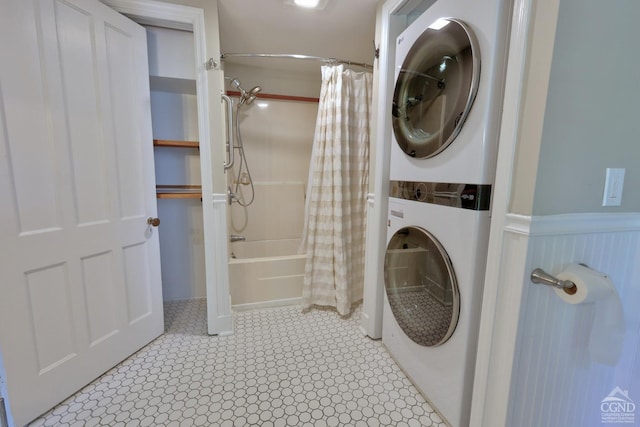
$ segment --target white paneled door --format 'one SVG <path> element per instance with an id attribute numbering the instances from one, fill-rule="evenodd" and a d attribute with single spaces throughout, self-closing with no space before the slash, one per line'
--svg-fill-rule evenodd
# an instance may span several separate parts
<path id="1" fill-rule="evenodd" d="M 143 28 L 95 0 L 1 0 L 0 7 L 0 388 L 1 394 L 8 399 L 11 422 L 21 426 L 59 402 L 162 333 L 163 323 L 158 237 L 158 230 L 147 225 L 147 218 L 156 216 L 146 39 Z"/>

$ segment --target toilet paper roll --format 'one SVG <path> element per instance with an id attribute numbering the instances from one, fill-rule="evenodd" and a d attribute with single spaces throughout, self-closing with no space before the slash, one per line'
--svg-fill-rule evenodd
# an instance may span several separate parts
<path id="1" fill-rule="evenodd" d="M 622 349 L 625 331 L 625 322 L 622 303 L 615 287 L 607 275 L 582 265 L 571 264 L 556 277 L 562 280 L 570 280 L 575 284 L 577 289 L 574 294 L 569 294 L 563 289 L 556 289 L 557 295 L 569 304 L 595 304 L 595 317 L 591 328 L 589 342 L 589 353 L 593 362 L 609 365 L 617 365 Z"/>

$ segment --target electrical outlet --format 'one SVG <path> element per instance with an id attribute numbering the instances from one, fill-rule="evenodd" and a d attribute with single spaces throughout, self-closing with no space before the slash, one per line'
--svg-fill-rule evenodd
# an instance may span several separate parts
<path id="1" fill-rule="evenodd" d="M 602 206 L 620 206 L 621 204 L 625 170 L 624 168 L 607 168 L 603 195 Z"/>

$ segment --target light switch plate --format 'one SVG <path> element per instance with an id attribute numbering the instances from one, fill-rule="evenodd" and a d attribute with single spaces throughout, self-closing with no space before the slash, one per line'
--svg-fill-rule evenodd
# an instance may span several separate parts
<path id="1" fill-rule="evenodd" d="M 606 168 L 606 174 L 602 206 L 620 206 L 621 204 L 625 171 L 625 168 Z"/>

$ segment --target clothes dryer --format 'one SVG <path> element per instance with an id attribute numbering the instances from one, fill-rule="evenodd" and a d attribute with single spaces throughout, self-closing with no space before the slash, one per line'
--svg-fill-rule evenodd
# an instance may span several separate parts
<path id="1" fill-rule="evenodd" d="M 491 184 L 494 180 L 505 66 L 507 25 L 510 14 L 509 1 L 493 0 L 480 2 L 467 0 L 441 0 L 436 2 L 419 17 L 397 38 L 395 68 L 395 86 L 392 109 L 393 140 L 391 151 L 390 180 L 395 181 L 445 182 L 464 184 Z"/>
<path id="2" fill-rule="evenodd" d="M 386 290 L 383 313 L 383 342 L 387 349 L 420 391 L 451 426 L 460 427 L 468 425 L 469 421 L 477 341 L 479 317 L 489 224 L 489 211 L 476 209 L 482 205 L 482 187 L 451 187 L 447 184 L 438 188 L 430 183 L 418 183 L 406 188 L 398 189 L 390 199 L 387 244 L 384 269 Z M 475 200 L 473 207 L 468 200 L 473 195 Z"/>

